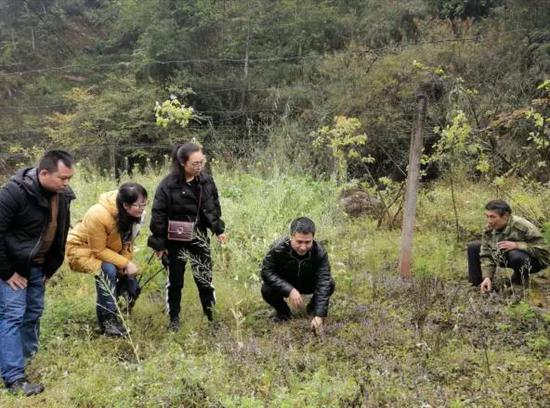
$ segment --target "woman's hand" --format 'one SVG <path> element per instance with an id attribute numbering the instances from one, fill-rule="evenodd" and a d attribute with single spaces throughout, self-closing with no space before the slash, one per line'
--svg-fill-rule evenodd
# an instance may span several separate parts
<path id="1" fill-rule="evenodd" d="M 135 263 L 129 261 L 124 270 L 125 274 L 126 275 L 130 277 L 136 276 L 138 272 L 138 268 Z"/>
<path id="2" fill-rule="evenodd" d="M 155 251 L 155 255 L 157 258 L 158 259 L 163 259 L 161 258 L 165 255 L 168 255 L 168 250 L 164 249 L 165 250 Z"/>

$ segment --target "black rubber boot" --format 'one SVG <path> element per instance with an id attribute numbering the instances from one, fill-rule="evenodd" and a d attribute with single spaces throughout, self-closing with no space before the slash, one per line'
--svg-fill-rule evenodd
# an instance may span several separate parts
<path id="1" fill-rule="evenodd" d="M 214 316 L 213 305 L 204 309 L 204 313 L 206 316 L 209 322 L 213 322 L 214 320 Z"/>
<path id="2" fill-rule="evenodd" d="M 115 317 L 111 317 L 104 322 L 104 335 L 108 337 L 126 337 L 128 334 L 128 332 L 122 323 Z"/>
<path id="3" fill-rule="evenodd" d="M 170 320 L 168 327 L 168 330 L 173 332 L 177 332 L 180 330 L 181 326 L 180 321 L 178 316 L 174 316 L 176 317 L 171 317 Z"/>

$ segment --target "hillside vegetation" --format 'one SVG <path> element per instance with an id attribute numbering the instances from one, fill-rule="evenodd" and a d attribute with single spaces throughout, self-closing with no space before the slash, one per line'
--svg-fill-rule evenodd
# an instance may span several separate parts
<path id="1" fill-rule="evenodd" d="M 187 270 L 182 309 L 182 331 L 176 334 L 168 332 L 164 304 L 164 277 L 161 273 L 145 289 L 128 321 L 132 330 L 131 341 L 105 338 L 96 333 L 95 290 L 92 277 L 72 272 L 65 268 L 48 284 L 45 314 L 42 323 L 42 349 L 29 367 L 30 376 L 46 383 L 46 392 L 30 399 L 10 397 L 3 389 L 0 399 L 2 407 L 207 407 L 289 407 L 304 406 L 319 407 L 438 406 L 458 407 L 545 406 L 550 396 L 550 277 L 547 273 L 531 281 L 529 290 L 512 292 L 501 289 L 485 297 L 466 283 L 465 242 L 456 242 L 448 187 L 442 182 L 426 188 L 422 194 L 415 246 L 414 279 L 406 282 L 396 275 L 400 231 L 376 228 L 376 222 L 368 218 L 348 219 L 337 205 L 337 189 L 329 182 L 318 182 L 309 177 L 283 174 L 265 175 L 260 170 L 236 171 L 214 168 L 231 241 L 223 249 L 214 243 L 214 281 L 218 300 L 216 325 L 208 324 L 200 309 L 197 292 Z M 309 320 L 302 315 L 287 324 L 275 325 L 269 321 L 270 309 L 260 298 L 259 265 L 272 240 L 285 233 L 289 220 L 305 213 L 318 222 L 319 236 L 328 249 L 337 288 L 323 335 L 316 337 L 308 331 Z M 487 185 L 469 184 L 460 188 L 461 219 L 474 234 L 483 225 L 482 205 L 494 193 Z M 80 171 L 74 183 L 76 193 L 75 220 L 94 202 L 100 192 L 116 187 L 113 181 Z M 512 194 L 522 200 L 515 205 L 524 209 L 539 209 L 548 215 L 548 190 L 531 190 L 511 182 Z M 146 232 L 141 236 L 137 257 L 145 275 L 150 277 L 160 266 L 144 264 L 151 253 L 144 245 Z M 152 172 L 134 178 L 152 191 L 161 176 Z M 499 275 L 503 280 L 507 272 L 501 269 Z"/>
<path id="2" fill-rule="evenodd" d="M 332 124 L 335 116 L 357 118 L 368 140 L 357 149 L 362 157 L 372 156 L 374 160 L 369 166 L 374 178 L 387 177 L 397 180 L 403 177 L 396 164 L 405 169 L 416 92 L 425 92 L 430 98 L 425 128 L 426 152 L 430 155 L 446 127 L 463 117 L 462 125 L 467 127 L 462 139 L 470 146 L 461 159 L 472 163 L 469 175 L 494 177 L 510 174 L 548 182 L 547 162 L 550 156 L 548 83 L 550 66 L 550 4 L 546 1 L 500 0 L 417 0 L 397 1 L 375 0 L 241 0 L 235 1 L 213 0 L 117 0 L 5 0 L 0 3 L 0 144 L 2 152 L 28 154 L 30 146 L 66 146 L 101 167 L 130 169 L 135 162 L 143 166 L 147 157 L 161 161 L 173 141 L 197 137 L 211 152 L 230 164 L 266 149 L 271 160 L 295 162 L 320 175 L 333 173 L 334 165 L 329 149 L 317 149 L 313 143 L 318 128 Z M 183 127 L 171 121 L 160 127 L 154 112 L 155 102 L 163 103 L 173 97 L 194 110 L 193 119 Z M 362 162 L 351 161 L 348 176 L 366 179 Z M 435 162 L 428 169 L 429 178 L 438 177 L 447 166 Z"/>

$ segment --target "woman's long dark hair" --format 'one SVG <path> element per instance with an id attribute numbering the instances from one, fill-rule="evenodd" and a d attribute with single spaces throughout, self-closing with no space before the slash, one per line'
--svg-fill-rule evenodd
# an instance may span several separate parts
<path id="1" fill-rule="evenodd" d="M 117 227 L 122 239 L 131 230 L 133 223 L 141 221 L 140 219 L 135 217 L 130 216 L 124 207 L 124 203 L 130 205 L 136 203 L 140 198 L 147 199 L 147 191 L 142 185 L 132 182 L 127 182 L 122 184 L 119 188 L 116 200 L 116 204 L 118 212 L 117 221 Z"/>
<path id="2" fill-rule="evenodd" d="M 197 144 L 193 143 L 186 143 L 182 144 L 176 144 L 173 148 L 171 153 L 172 163 L 172 169 L 171 173 L 176 177 L 180 179 L 185 177 L 185 171 L 183 166 L 187 161 L 191 154 L 202 151 L 202 147 Z"/>

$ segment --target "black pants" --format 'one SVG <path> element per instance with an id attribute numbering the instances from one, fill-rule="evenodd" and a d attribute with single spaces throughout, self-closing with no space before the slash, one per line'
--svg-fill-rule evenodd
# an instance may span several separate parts
<path id="1" fill-rule="evenodd" d="M 202 238 L 187 242 L 176 242 L 172 241 L 168 243 L 169 269 L 169 280 L 167 286 L 167 301 L 168 311 L 171 318 L 175 318 L 179 316 L 182 293 L 184 282 L 184 271 L 188 259 L 191 263 L 193 276 L 198 289 L 203 310 L 208 319 L 212 321 L 212 307 L 215 303 L 215 295 L 214 288 L 212 284 L 212 263 L 210 251 L 210 244 L 208 238 Z"/>
<path id="2" fill-rule="evenodd" d="M 290 316 L 291 314 L 290 308 L 284 299 L 284 294 L 276 288 L 267 284 L 264 282 L 261 288 L 262 297 L 266 302 L 274 308 L 279 315 L 286 316 Z M 315 294 L 311 299 L 307 306 L 307 312 L 310 313 L 312 308 L 315 303 Z M 329 295 L 330 297 L 334 293 L 335 287 L 335 283 L 332 279 Z M 296 289 L 302 294 L 311 294 L 314 292 L 312 290 L 308 290 L 302 291 L 300 289 Z"/>
<path id="3" fill-rule="evenodd" d="M 525 252 L 520 250 L 502 251 L 503 257 L 498 263 L 499 267 L 513 268 L 513 274 L 511 279 L 512 283 L 519 284 L 528 282 L 530 273 L 536 273 L 543 269 L 538 260 Z M 475 286 L 480 285 L 483 279 L 481 270 L 480 257 L 481 242 L 476 241 L 470 243 L 467 250 L 469 281 Z"/>

